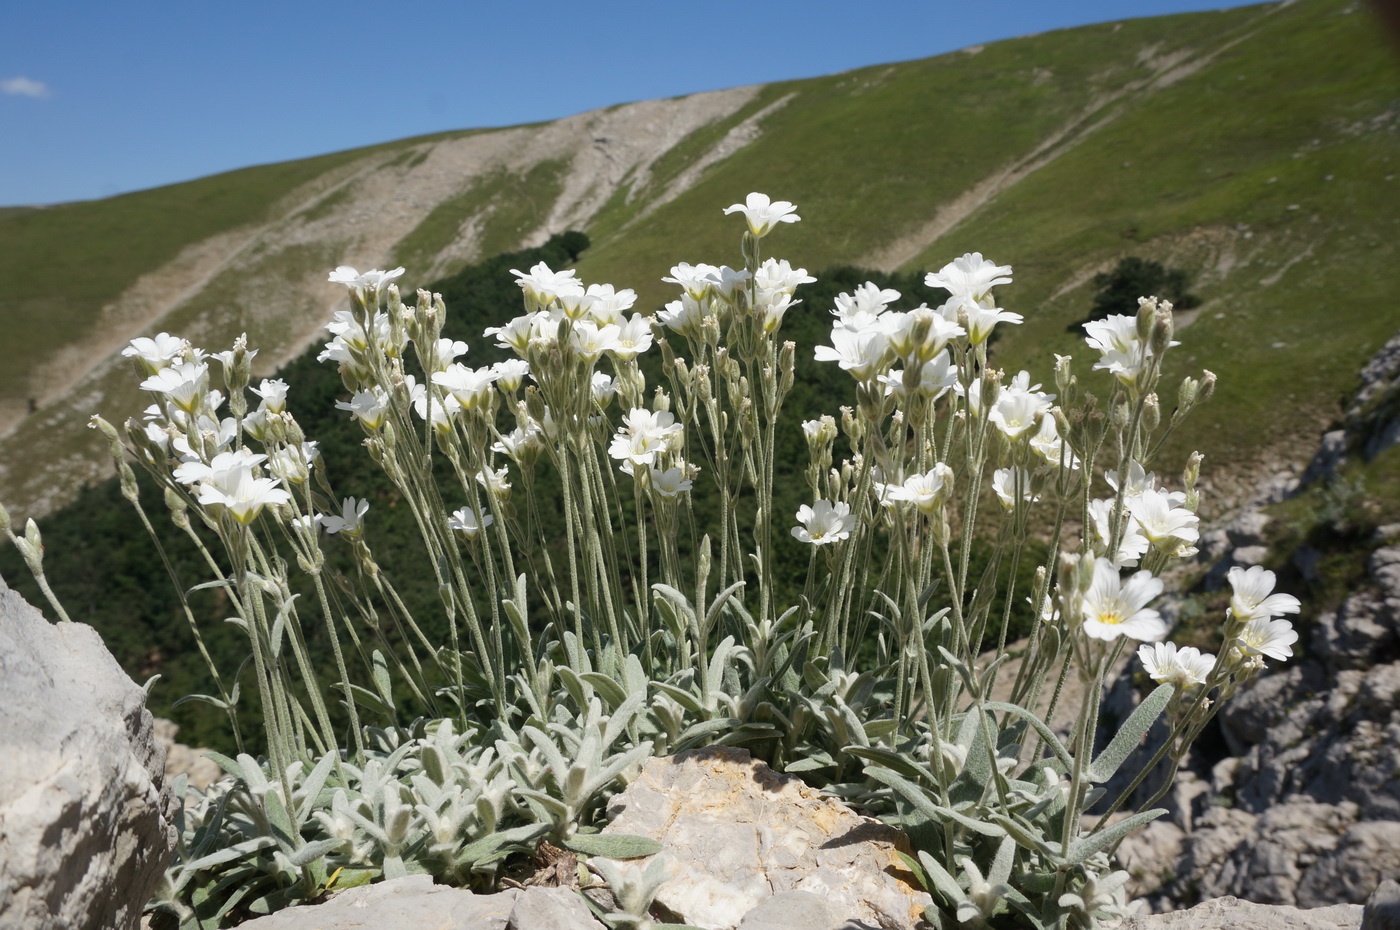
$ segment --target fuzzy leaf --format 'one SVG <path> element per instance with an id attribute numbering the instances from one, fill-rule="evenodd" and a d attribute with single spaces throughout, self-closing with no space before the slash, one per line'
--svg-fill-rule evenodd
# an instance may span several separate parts
<path id="1" fill-rule="evenodd" d="M 1073 769 L 1073 760 L 1068 751 L 1053 731 L 1033 712 L 1015 704 L 1000 702 L 986 702 L 982 705 L 985 710 L 1000 711 L 1014 715 L 1026 721 L 1039 735 L 1055 756 L 1062 767 L 1059 771 L 1067 772 Z"/>
<path id="2" fill-rule="evenodd" d="M 577 834 L 561 843 L 564 847 L 578 853 L 591 856 L 599 856 L 615 859 L 632 859 L 655 855 L 665 848 L 660 842 L 646 837 L 621 834 Z"/>
<path id="3" fill-rule="evenodd" d="M 1109 826 L 1101 830 L 1071 841 L 1067 858 L 1069 862 L 1076 864 L 1082 863 L 1096 852 L 1115 842 L 1134 830 L 1167 813 L 1165 809 L 1160 808 L 1141 812 Z"/>
<path id="4" fill-rule="evenodd" d="M 1173 696 L 1175 689 L 1171 684 L 1162 684 L 1153 691 L 1132 713 L 1120 727 L 1108 745 L 1089 767 L 1088 774 L 1091 781 L 1097 783 L 1107 782 L 1138 746 Z"/>
<path id="5" fill-rule="evenodd" d="M 998 824 L 978 820 L 933 802 L 925 789 L 889 770 L 876 767 L 867 767 L 866 774 L 892 788 L 908 801 L 921 814 L 928 820 L 938 823 L 954 822 L 976 833 L 994 837 L 1007 836 L 1007 831 Z"/>
<path id="6" fill-rule="evenodd" d="M 332 839 L 323 839 L 308 843 L 288 856 L 290 863 L 299 868 L 304 867 L 321 858 L 341 845 L 343 841 Z"/>
<path id="7" fill-rule="evenodd" d="M 494 833 L 476 840 L 464 846 L 456 853 L 455 861 L 459 868 L 489 862 L 528 843 L 548 831 L 549 827 L 545 824 L 531 824 Z"/>

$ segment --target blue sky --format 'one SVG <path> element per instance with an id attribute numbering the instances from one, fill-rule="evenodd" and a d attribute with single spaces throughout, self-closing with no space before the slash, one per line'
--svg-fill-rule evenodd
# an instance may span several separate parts
<path id="1" fill-rule="evenodd" d="M 864 0 L 786 0 L 502 2 L 263 0 L 161 2 L 93 0 L 0 0 L 0 206 L 97 198 L 257 164 L 293 159 L 442 130 L 542 121 L 621 102 L 831 73 L 877 63 L 925 57 L 980 43 L 1080 24 L 1238 5 L 1177 0 Z"/>

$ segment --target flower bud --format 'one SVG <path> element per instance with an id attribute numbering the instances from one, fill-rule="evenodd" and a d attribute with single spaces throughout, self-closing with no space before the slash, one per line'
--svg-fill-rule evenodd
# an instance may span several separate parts
<path id="1" fill-rule="evenodd" d="M 10 515 L 4 506 L 0 503 L 0 532 L 8 532 L 11 528 L 12 524 Z"/>
<path id="2" fill-rule="evenodd" d="M 1136 331 L 1138 339 L 1144 343 L 1148 343 L 1151 338 L 1158 314 L 1158 304 L 1155 297 L 1139 297 L 1139 307 L 1136 317 Z"/>
<path id="3" fill-rule="evenodd" d="M 1203 459 L 1203 455 L 1198 451 L 1193 451 L 1189 457 L 1187 465 L 1183 473 L 1183 484 L 1189 490 L 1194 488 L 1199 479 L 1200 470 Z"/>
<path id="4" fill-rule="evenodd" d="M 1157 429 L 1161 420 L 1161 412 L 1158 396 L 1154 393 L 1149 393 L 1143 399 L 1143 427 L 1149 434 Z"/>
<path id="5" fill-rule="evenodd" d="M 785 395 L 793 386 L 795 374 L 795 343 L 791 341 L 785 341 L 780 348 L 778 356 L 779 374 L 778 386 L 780 395 Z"/>
<path id="6" fill-rule="evenodd" d="M 1171 346 L 1174 333 L 1174 322 L 1170 303 L 1163 301 L 1155 324 L 1152 330 L 1150 343 L 1153 354 L 1159 357 Z"/>
<path id="7" fill-rule="evenodd" d="M 1216 382 L 1216 375 L 1208 369 L 1203 371 L 1203 375 L 1197 395 L 1197 403 L 1203 403 L 1209 399 L 1213 394 Z"/>

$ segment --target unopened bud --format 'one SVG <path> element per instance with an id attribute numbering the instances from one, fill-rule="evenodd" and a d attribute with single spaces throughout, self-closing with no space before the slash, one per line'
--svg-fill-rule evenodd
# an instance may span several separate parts
<path id="1" fill-rule="evenodd" d="M 1183 484 L 1188 489 L 1193 489 L 1199 480 L 1200 470 L 1203 460 L 1203 454 L 1198 451 L 1193 451 L 1189 457 L 1187 465 L 1183 473 Z"/>
<path id="2" fill-rule="evenodd" d="M 1197 395 L 1197 403 L 1203 403 L 1209 399 L 1213 394 L 1216 382 L 1216 375 L 1209 370 L 1204 370 Z"/>
<path id="3" fill-rule="evenodd" d="M 1143 426 L 1148 433 L 1155 431 L 1160 423 L 1161 417 L 1160 404 L 1156 393 L 1149 393 L 1143 400 Z"/>
<path id="4" fill-rule="evenodd" d="M 1159 309 L 1157 320 L 1151 334 L 1151 349 L 1153 354 L 1159 357 L 1171 346 L 1174 333 L 1174 321 L 1170 304 L 1164 301 Z"/>
<path id="5" fill-rule="evenodd" d="M 0 503 L 0 532 L 8 532 L 11 528 L 12 524 L 10 515 L 4 506 Z"/>
<path id="6" fill-rule="evenodd" d="M 1144 343 L 1148 343 L 1152 336 L 1154 326 L 1157 320 L 1158 307 L 1156 297 L 1140 297 L 1138 311 L 1136 317 L 1136 333 L 1139 340 Z"/>
<path id="7" fill-rule="evenodd" d="M 791 388 L 794 382 L 795 362 L 795 343 L 791 341 L 785 341 L 780 348 L 778 357 L 779 373 L 779 394 L 786 394 Z"/>

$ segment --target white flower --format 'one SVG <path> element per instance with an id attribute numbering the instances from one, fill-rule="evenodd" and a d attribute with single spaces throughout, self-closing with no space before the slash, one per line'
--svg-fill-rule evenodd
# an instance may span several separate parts
<path id="1" fill-rule="evenodd" d="M 678 300 L 667 303 L 663 309 L 657 312 L 656 321 L 667 328 L 681 335 L 693 338 L 699 336 L 703 321 L 708 312 L 708 306 L 699 299 L 687 293 Z"/>
<path id="2" fill-rule="evenodd" d="M 967 253 L 944 266 L 939 272 L 926 274 L 925 286 L 943 288 L 956 297 L 965 297 L 976 303 L 984 301 L 992 286 L 1011 282 L 1011 266 L 999 266 L 983 258 L 980 252 Z"/>
<path id="3" fill-rule="evenodd" d="M 890 313 L 881 318 L 881 327 L 886 333 L 890 347 L 904 362 L 906 366 L 925 363 L 942 353 L 948 342 L 966 334 L 964 328 L 955 321 L 950 321 L 940 313 L 924 304 L 914 310 L 903 313 Z"/>
<path id="4" fill-rule="evenodd" d="M 715 266 L 703 263 L 693 266 L 682 261 L 671 269 L 671 277 L 663 277 L 662 282 L 678 284 L 692 300 L 698 302 L 708 298 L 719 281 L 718 270 Z"/>
<path id="5" fill-rule="evenodd" d="M 1150 548 L 1151 542 L 1143 533 L 1138 523 L 1125 515 L 1122 533 L 1117 552 L 1108 554 L 1115 568 L 1137 565 L 1139 560 Z M 1116 502 L 1114 498 L 1091 500 L 1089 506 L 1090 517 L 1100 546 L 1106 550 L 1111 542 L 1111 519 Z"/>
<path id="6" fill-rule="evenodd" d="M 532 313 L 515 317 L 505 325 L 500 327 L 488 327 L 482 332 L 485 337 L 495 336 L 499 348 L 510 348 L 520 355 L 524 355 L 529 347 L 530 340 L 536 331 L 535 326 L 536 314 Z"/>
<path id="7" fill-rule="evenodd" d="M 831 333 L 832 346 L 815 346 L 814 358 L 819 361 L 837 361 L 842 369 L 849 371 L 855 378 L 862 381 L 870 379 L 876 375 L 886 356 L 887 336 L 879 330 L 866 330 L 858 332 L 842 329 L 833 329 Z"/>
<path id="8" fill-rule="evenodd" d="M 121 354 L 126 357 L 135 359 L 149 375 L 172 364 L 191 348 L 187 340 L 162 332 L 153 337 L 140 337 L 133 339 Z"/>
<path id="9" fill-rule="evenodd" d="M 356 392 L 349 402 L 337 401 L 336 408 L 350 411 L 365 426 L 371 429 L 377 429 L 383 426 L 388 409 L 388 394 L 376 384 L 371 390 Z"/>
<path id="10" fill-rule="evenodd" d="M 791 295 L 799 285 L 817 281 L 803 268 L 793 268 L 787 260 L 777 260 L 770 258 L 762 263 L 754 277 L 755 285 L 760 292 L 776 292 Z"/>
<path id="11" fill-rule="evenodd" d="M 194 484 L 207 480 L 220 473 L 229 472 L 248 471 L 267 460 L 267 455 L 254 453 L 246 449 L 239 449 L 218 453 L 207 463 L 196 460 L 184 462 L 174 469 L 173 476 L 177 482 L 184 484 Z"/>
<path id="12" fill-rule="evenodd" d="M 501 468 L 494 470 L 488 468 L 478 472 L 475 477 L 476 482 L 484 488 L 487 492 L 500 499 L 505 500 L 509 498 L 512 485 L 509 479 L 507 467 L 503 466 Z"/>
<path id="13" fill-rule="evenodd" d="M 835 298 L 835 309 L 831 312 L 838 320 L 837 325 L 842 328 L 857 331 L 880 325 L 879 319 L 887 310 L 889 305 L 900 298 L 900 292 L 893 289 L 882 289 L 872 282 L 867 282 L 848 294 L 843 292 Z"/>
<path id="14" fill-rule="evenodd" d="M 966 327 L 970 343 L 974 346 L 985 341 L 991 334 L 996 324 L 1003 322 L 1014 324 L 1021 324 L 1025 318 L 1020 314 L 993 307 L 985 307 L 959 297 L 955 298 L 937 308 L 939 313 L 948 319 L 960 322 L 960 311 L 965 311 Z"/>
<path id="15" fill-rule="evenodd" d="M 1246 569 L 1236 566 L 1229 570 L 1227 577 L 1233 591 L 1230 603 L 1231 614 L 1242 620 L 1249 621 L 1268 618 L 1282 614 L 1296 614 L 1300 612 L 1300 601 L 1292 595 L 1271 593 L 1276 582 L 1275 574 L 1257 565 Z"/>
<path id="16" fill-rule="evenodd" d="M 817 419 L 802 421 L 801 427 L 809 444 L 817 443 L 824 444 L 834 441 L 837 434 L 835 418 L 830 415 L 823 415 Z"/>
<path id="17" fill-rule="evenodd" d="M 1010 388 L 1002 391 L 993 405 L 988 419 L 1010 439 L 1016 439 L 1033 429 L 1042 413 L 1050 409 L 1052 399 L 1041 393 Z"/>
<path id="18" fill-rule="evenodd" d="M 271 413 L 279 413 L 285 410 L 286 395 L 289 387 L 283 379 L 263 379 L 258 388 L 250 388 L 251 391 L 262 399 L 261 407 Z"/>
<path id="19" fill-rule="evenodd" d="M 386 285 L 401 276 L 406 271 L 402 266 L 389 271 L 374 269 L 361 273 L 351 266 L 339 266 L 328 276 L 328 282 L 343 284 L 354 290 L 366 288 L 377 289 Z"/>
<path id="20" fill-rule="evenodd" d="M 1056 419 L 1052 414 L 1042 415 L 1039 432 L 1030 441 L 1031 449 L 1048 463 L 1058 468 L 1062 467 L 1068 470 L 1079 470 L 1080 460 L 1061 438 L 1058 433 L 1058 427 Z"/>
<path id="21" fill-rule="evenodd" d="M 526 273 L 511 268 L 511 273 L 517 277 L 517 282 L 527 296 L 541 306 L 562 295 L 575 294 L 581 296 L 586 293 L 582 283 L 575 279 L 575 271 L 571 269 L 558 272 L 551 270 L 545 262 L 539 262 Z"/>
<path id="22" fill-rule="evenodd" d="M 283 448 L 272 451 L 269 455 L 267 465 L 269 471 L 278 478 L 293 484 L 300 484 L 308 478 L 311 470 L 320 456 L 316 441 L 306 441 L 298 446 L 289 445 Z"/>
<path id="23" fill-rule="evenodd" d="M 680 493 L 691 490 L 693 483 L 686 475 L 685 469 L 681 467 L 672 467 L 663 471 L 653 467 L 650 470 L 651 487 L 660 497 L 668 499 L 677 497 Z"/>
<path id="24" fill-rule="evenodd" d="M 494 516 L 485 513 L 480 519 L 471 507 L 464 506 L 453 512 L 449 518 L 449 526 L 453 531 L 461 533 L 468 540 L 475 539 L 485 527 L 490 526 L 494 521 Z"/>
<path id="25" fill-rule="evenodd" d="M 472 369 L 455 362 L 444 371 L 433 373 L 431 381 L 444 389 L 464 408 L 469 410 L 481 405 L 489 394 L 492 385 L 498 377 L 498 372 L 491 368 Z"/>
<path id="26" fill-rule="evenodd" d="M 751 233 L 756 237 L 762 237 L 768 234 L 775 223 L 794 223 L 800 220 L 792 203 L 785 201 L 771 201 L 767 195 L 753 191 L 748 195 L 744 204 L 735 204 L 723 210 L 725 215 L 741 211 L 746 219 Z"/>
<path id="27" fill-rule="evenodd" d="M 369 508 L 369 501 L 352 497 L 345 497 L 342 502 L 342 510 L 340 515 L 323 515 L 322 520 L 322 526 L 328 534 L 342 533 L 347 536 L 359 536 L 363 529 L 363 518 Z"/>
<path id="28" fill-rule="evenodd" d="M 203 362 L 186 362 L 161 368 L 140 384 L 140 389 L 164 394 L 179 408 L 189 414 L 199 410 L 206 397 L 208 382 L 208 366 Z"/>
<path id="29" fill-rule="evenodd" d="M 1164 490 L 1151 489 L 1134 496 L 1125 496 L 1127 508 L 1147 538 L 1160 549 L 1174 553 L 1199 539 L 1198 515 L 1182 507 L 1172 505 L 1170 493 Z"/>
<path id="30" fill-rule="evenodd" d="M 507 434 L 502 435 L 500 440 L 491 446 L 492 451 L 504 454 L 518 462 L 524 457 L 537 453 L 540 449 L 542 444 L 542 435 L 538 427 L 531 423 L 524 428 L 518 427 Z"/>
<path id="31" fill-rule="evenodd" d="M 996 469 L 993 476 L 992 487 L 1004 509 L 1011 510 L 1018 499 L 1027 502 L 1034 502 L 1039 499 L 1033 492 L 1032 474 L 1027 470 L 1018 466 Z"/>
<path id="32" fill-rule="evenodd" d="M 1139 646 L 1138 655 L 1150 677 L 1157 682 L 1174 684 L 1178 689 L 1205 683 L 1217 660 L 1211 654 L 1203 654 L 1195 647 L 1178 648 L 1173 642 L 1158 642 Z"/>
<path id="33" fill-rule="evenodd" d="M 603 352 L 613 350 L 617 345 L 620 328 L 612 324 L 601 327 L 589 320 L 579 320 L 574 326 L 569 337 L 570 347 L 581 357 L 590 361 L 596 360 Z"/>
<path id="34" fill-rule="evenodd" d="M 591 390 L 594 400 L 599 404 L 605 406 L 616 395 L 617 387 L 615 379 L 602 371 L 594 371 L 591 377 Z"/>
<path id="35" fill-rule="evenodd" d="M 223 508 L 239 522 L 246 525 L 253 521 L 265 505 L 290 503 L 292 495 L 279 487 L 276 479 L 254 476 L 251 466 L 215 471 L 199 483 L 198 501 L 202 506 Z"/>
<path id="36" fill-rule="evenodd" d="M 951 490 L 954 479 L 954 474 L 951 468 L 940 461 L 926 473 L 909 475 L 901 485 L 886 485 L 885 495 L 889 500 L 913 503 L 924 515 L 931 515 L 935 512 Z"/>
<path id="37" fill-rule="evenodd" d="M 634 306 L 637 295 L 631 288 L 618 291 L 610 284 L 594 284 L 587 286 L 586 294 L 594 300 L 589 309 L 590 316 L 600 325 L 622 322 L 622 314 Z"/>
<path id="38" fill-rule="evenodd" d="M 1167 627 L 1157 611 L 1145 606 L 1163 591 L 1163 582 L 1145 571 L 1136 572 L 1126 583 L 1122 582 L 1118 571 L 1108 559 L 1098 558 L 1095 563 L 1091 587 L 1082 597 L 1082 620 L 1085 634 L 1093 638 L 1110 641 L 1122 636 L 1143 641 L 1156 641 L 1166 635 Z"/>
<path id="39" fill-rule="evenodd" d="M 490 369 L 495 375 L 495 383 L 502 391 L 513 392 L 519 389 L 525 377 L 529 375 L 531 369 L 527 360 L 517 358 L 504 360 L 493 364 Z"/>
<path id="40" fill-rule="evenodd" d="M 803 542 L 819 546 L 847 539 L 855 528 L 858 517 L 849 513 L 849 505 L 844 502 L 831 503 L 825 500 L 818 500 L 812 506 L 802 505 L 797 512 L 797 519 L 801 525 L 791 528 L 792 535 Z"/>
<path id="41" fill-rule="evenodd" d="M 635 314 L 617 329 L 616 337 L 609 350 L 614 357 L 622 359 L 632 359 L 649 349 L 654 341 L 649 318 L 640 314 Z"/>
<path id="42" fill-rule="evenodd" d="M 1250 620 L 1241 631 L 1235 644 L 1247 655 L 1265 655 L 1280 660 L 1284 660 L 1292 656 L 1292 645 L 1300 638 L 1289 621 L 1261 616 Z"/>

